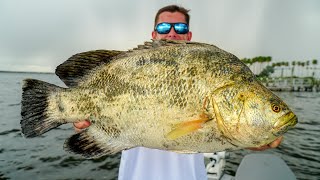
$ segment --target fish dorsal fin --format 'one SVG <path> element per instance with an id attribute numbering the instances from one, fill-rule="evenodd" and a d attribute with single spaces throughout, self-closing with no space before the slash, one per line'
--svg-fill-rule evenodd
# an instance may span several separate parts
<path id="1" fill-rule="evenodd" d="M 122 53 L 124 51 L 108 50 L 93 50 L 95 51 L 91 51 L 79 53 L 72 56 L 67 60 L 63 63 L 61 64 L 57 67 L 55 72 L 58 77 L 69 87 L 73 87 L 77 86 L 81 79 L 93 69 L 103 64 L 108 63 L 116 56 Z"/>
<path id="2" fill-rule="evenodd" d="M 127 52 L 130 52 L 140 50 L 153 49 L 162 47 L 175 46 L 183 46 L 196 45 L 200 47 L 201 46 L 210 46 L 218 49 L 216 46 L 209 44 L 197 42 L 192 41 L 174 40 L 160 39 L 162 40 L 153 40 L 152 38 L 152 41 L 147 41 L 143 43 L 145 44 L 139 45 L 135 48 L 132 49 Z"/>
<path id="3" fill-rule="evenodd" d="M 182 41 L 170 40 L 163 39 L 159 40 L 155 40 L 143 42 L 145 43 L 142 45 L 138 45 L 135 49 L 134 47 L 131 51 L 137 50 L 150 49 L 166 46 L 171 46 L 178 45 L 187 44 L 191 43 L 187 41 Z"/>

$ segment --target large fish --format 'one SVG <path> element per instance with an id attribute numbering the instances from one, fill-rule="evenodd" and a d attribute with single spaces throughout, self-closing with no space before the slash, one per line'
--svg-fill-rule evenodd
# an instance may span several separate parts
<path id="1" fill-rule="evenodd" d="M 76 54 L 57 67 L 56 73 L 65 83 L 70 88 L 62 88 L 42 81 L 31 79 L 24 80 L 22 97 L 21 124 L 23 135 L 28 138 L 38 136 L 62 124 L 88 119 L 92 125 L 84 131 L 74 135 L 65 142 L 64 149 L 91 158 L 114 153 L 127 149 L 140 146 L 184 153 L 212 152 L 262 146 L 273 141 L 297 123 L 297 117 L 282 100 L 256 80 L 250 69 L 235 56 L 212 45 L 194 42 L 172 41 L 161 40 L 144 43 L 137 48 L 126 52 L 103 50 L 92 51 Z"/>

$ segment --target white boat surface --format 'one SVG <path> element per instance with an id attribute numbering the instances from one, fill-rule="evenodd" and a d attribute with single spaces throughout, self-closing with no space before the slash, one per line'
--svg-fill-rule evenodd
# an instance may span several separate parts
<path id="1" fill-rule="evenodd" d="M 227 152 L 223 151 L 224 152 L 210 153 L 204 153 L 205 157 L 209 161 L 206 165 L 207 174 L 208 180 L 272 180 L 296 180 L 296 177 L 293 172 L 285 162 L 285 161 L 276 155 L 256 153 L 247 155 L 243 158 L 236 172 L 235 176 L 230 175 L 225 173 L 225 169 L 226 159 L 229 156 Z"/>

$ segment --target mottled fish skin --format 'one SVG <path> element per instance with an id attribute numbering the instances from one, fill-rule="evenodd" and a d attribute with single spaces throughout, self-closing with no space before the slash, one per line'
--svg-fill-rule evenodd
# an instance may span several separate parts
<path id="1" fill-rule="evenodd" d="M 111 61 L 92 70 L 81 79 L 77 79 L 77 86 L 57 91 L 49 95 L 47 113 L 60 123 L 73 122 L 86 119 L 91 120 L 91 125 L 86 132 L 88 135 L 79 138 L 87 142 L 98 141 L 97 147 L 106 150 L 101 154 L 110 154 L 121 150 L 139 146 L 166 150 L 188 152 L 211 152 L 249 147 L 257 147 L 273 141 L 282 134 L 276 134 L 275 125 L 278 121 L 293 121 L 290 126 L 294 126 L 297 121 L 296 117 L 284 102 L 256 80 L 252 72 L 235 56 L 212 45 L 194 42 L 156 41 L 148 42 L 134 50 L 123 53 L 118 53 Z M 179 129 L 179 124 L 187 124 L 184 122 L 200 122 L 200 128 L 175 138 L 175 128 Z M 173 132 L 173 139 L 167 138 L 169 132 Z M 276 108 L 280 108 L 279 112 L 275 112 Z M 71 151 L 78 151 L 77 149 L 71 148 Z M 91 151 L 97 151 L 93 147 Z"/>

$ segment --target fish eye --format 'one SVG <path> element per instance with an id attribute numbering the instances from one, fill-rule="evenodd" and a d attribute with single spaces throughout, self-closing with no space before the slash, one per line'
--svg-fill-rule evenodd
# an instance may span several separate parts
<path id="1" fill-rule="evenodd" d="M 272 107 L 271 105 L 273 111 L 277 113 L 281 111 L 281 110 L 280 106 L 273 104 L 272 103 Z"/>

